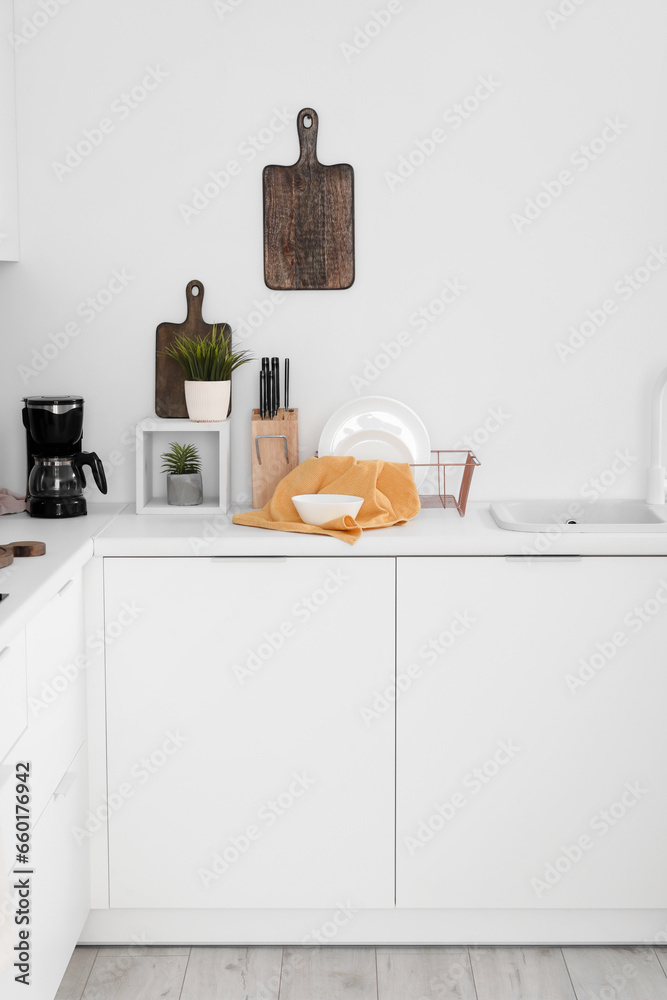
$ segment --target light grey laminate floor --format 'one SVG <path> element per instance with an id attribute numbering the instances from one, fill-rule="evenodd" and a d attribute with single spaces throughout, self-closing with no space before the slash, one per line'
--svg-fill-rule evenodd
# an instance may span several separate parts
<path id="1" fill-rule="evenodd" d="M 577 947 L 554 948 L 372 947 L 319 947 L 313 948 L 237 947 L 111 947 L 103 948 L 76 948 L 55 1000 L 455 1000 L 667 1000 L 667 948 Z"/>

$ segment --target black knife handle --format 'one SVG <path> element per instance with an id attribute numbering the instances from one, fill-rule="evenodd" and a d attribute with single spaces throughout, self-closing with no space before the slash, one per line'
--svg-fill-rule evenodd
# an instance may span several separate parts
<path id="1" fill-rule="evenodd" d="M 266 374 L 267 380 L 267 407 L 269 418 L 273 419 L 274 394 L 275 392 L 273 374 L 274 373 L 268 370 Z"/>
<path id="2" fill-rule="evenodd" d="M 271 360 L 272 372 L 274 387 L 274 414 L 276 414 L 280 406 L 280 389 L 279 366 L 279 358 L 274 356 Z"/>

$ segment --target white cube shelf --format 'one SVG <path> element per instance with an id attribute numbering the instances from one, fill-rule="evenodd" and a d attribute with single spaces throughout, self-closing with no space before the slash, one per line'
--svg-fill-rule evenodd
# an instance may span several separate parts
<path id="1" fill-rule="evenodd" d="M 136 425 L 136 514 L 182 514 L 191 516 L 198 513 L 226 513 L 229 509 L 231 498 L 231 428 L 229 420 L 213 423 L 199 423 L 184 419 L 170 419 L 154 417 L 147 417 Z M 161 471 L 162 461 L 161 456 L 174 441 L 180 444 L 195 444 L 199 450 L 201 460 L 204 500 L 202 505 L 182 507 L 168 504 L 166 494 L 167 474 Z"/>

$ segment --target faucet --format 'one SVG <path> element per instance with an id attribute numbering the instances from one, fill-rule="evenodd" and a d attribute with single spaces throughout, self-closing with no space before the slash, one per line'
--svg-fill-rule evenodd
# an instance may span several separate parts
<path id="1" fill-rule="evenodd" d="M 662 463 L 663 404 L 664 392 L 667 385 L 667 368 L 662 371 L 657 380 L 653 391 L 651 419 L 651 462 L 648 472 L 648 490 L 647 503 L 652 504 L 664 504 L 666 499 L 667 477 L 667 471 Z"/>

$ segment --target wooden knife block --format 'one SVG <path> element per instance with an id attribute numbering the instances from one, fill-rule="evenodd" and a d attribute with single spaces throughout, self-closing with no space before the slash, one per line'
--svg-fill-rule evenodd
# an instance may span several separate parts
<path id="1" fill-rule="evenodd" d="M 299 464 L 298 435 L 298 409 L 287 410 L 280 408 L 273 420 L 267 418 L 261 419 L 259 409 L 252 410 L 251 429 L 252 502 L 254 509 L 261 508 L 271 499 L 278 483 Z"/>

